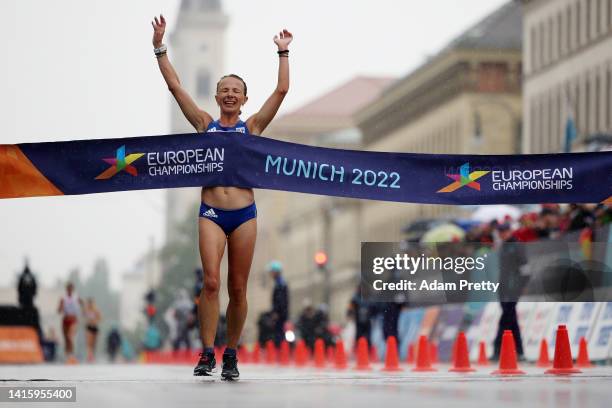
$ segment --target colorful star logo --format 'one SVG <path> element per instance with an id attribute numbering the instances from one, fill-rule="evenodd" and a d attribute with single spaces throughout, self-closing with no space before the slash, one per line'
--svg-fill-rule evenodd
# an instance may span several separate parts
<path id="1" fill-rule="evenodd" d="M 125 153 L 125 146 L 122 146 L 117 150 L 115 158 L 107 158 L 101 159 L 112 165 L 110 167 L 95 178 L 96 180 L 104 179 L 108 179 L 112 177 L 120 171 L 124 170 L 133 176 L 137 176 L 137 169 L 130 164 L 132 163 L 144 155 L 144 153 L 133 153 L 126 156 Z"/>
<path id="2" fill-rule="evenodd" d="M 473 189 L 480 191 L 480 184 L 475 181 L 480 178 L 489 173 L 489 171 L 476 171 L 470 172 L 470 168 L 469 163 L 464 163 L 460 168 L 460 174 L 447 174 L 447 176 L 455 181 L 447 186 L 436 192 L 441 193 L 446 193 L 453 192 L 458 189 L 464 186 L 467 186 Z"/>

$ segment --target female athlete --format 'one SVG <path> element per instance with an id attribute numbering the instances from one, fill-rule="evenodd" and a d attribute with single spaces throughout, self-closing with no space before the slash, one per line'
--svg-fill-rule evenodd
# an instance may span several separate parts
<path id="1" fill-rule="evenodd" d="M 227 243 L 228 257 L 228 284 L 229 302 L 226 313 L 227 323 L 227 347 L 223 353 L 222 379 L 235 379 L 239 377 L 237 366 L 236 350 L 247 314 L 247 283 L 256 240 L 256 210 L 253 189 L 219 186 L 207 186 L 202 189 L 199 217 L 199 248 L 204 274 L 204 285 L 200 294 L 198 311 L 203 349 L 198 363 L 194 370 L 194 375 L 210 375 L 216 364 L 213 347 L 219 314 L 220 264 Z M 232 74 L 224 76 L 217 83 L 215 99 L 220 109 L 219 119 L 213 120 L 210 114 L 199 108 L 181 85 L 180 81 L 167 56 L 167 48 L 162 42 L 166 26 L 165 18 L 161 15 L 153 21 L 153 44 L 159 67 L 168 87 L 188 121 L 193 125 L 197 132 L 211 133 L 218 132 L 234 132 L 243 133 L 245 137 L 261 134 L 275 116 L 289 88 L 288 46 L 294 37 L 285 29 L 273 38 L 278 48 L 279 65 L 277 86 L 258 112 L 244 121 L 240 120 L 241 107 L 248 101 L 246 84 L 239 76 Z"/>

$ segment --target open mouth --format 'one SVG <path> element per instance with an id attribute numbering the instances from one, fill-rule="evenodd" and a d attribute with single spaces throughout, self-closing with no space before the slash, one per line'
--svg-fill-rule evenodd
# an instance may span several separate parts
<path id="1" fill-rule="evenodd" d="M 237 103 L 237 101 L 233 100 L 224 100 L 223 102 L 224 106 L 232 107 L 236 105 Z"/>

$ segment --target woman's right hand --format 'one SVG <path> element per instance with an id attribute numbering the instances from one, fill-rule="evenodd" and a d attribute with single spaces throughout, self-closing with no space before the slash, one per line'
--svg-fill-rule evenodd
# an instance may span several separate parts
<path id="1" fill-rule="evenodd" d="M 160 14 L 159 20 L 156 16 L 151 23 L 154 30 L 152 43 L 153 43 L 154 48 L 159 48 L 162 44 L 163 37 L 165 32 L 166 22 L 164 17 Z"/>

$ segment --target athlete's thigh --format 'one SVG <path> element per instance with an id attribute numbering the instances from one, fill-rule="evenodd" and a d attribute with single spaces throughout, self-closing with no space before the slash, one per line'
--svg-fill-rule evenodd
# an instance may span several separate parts
<path id="1" fill-rule="evenodd" d="M 222 229 L 216 224 L 214 222 L 202 217 L 199 217 L 199 247 L 201 260 L 204 273 L 204 278 L 212 276 L 209 274 L 215 274 L 217 281 L 219 278 L 220 264 L 225 249 L 226 237 Z"/>
<path id="2" fill-rule="evenodd" d="M 257 226 L 256 217 L 244 223 L 231 233 L 228 239 L 228 270 L 229 274 L 228 279 L 230 282 L 246 284 L 250 269 L 254 252 L 257 232 Z"/>

